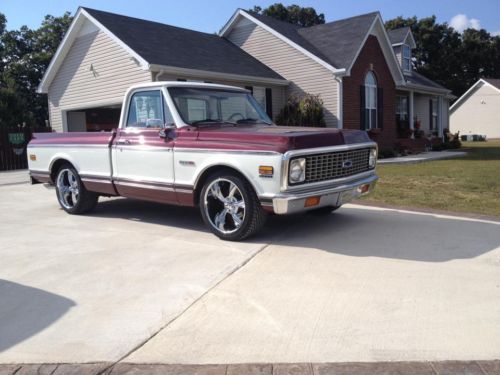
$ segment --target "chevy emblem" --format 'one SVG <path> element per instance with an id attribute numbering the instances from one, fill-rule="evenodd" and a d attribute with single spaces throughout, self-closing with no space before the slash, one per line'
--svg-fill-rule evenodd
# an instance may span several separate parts
<path id="1" fill-rule="evenodd" d="M 353 166 L 353 162 L 350 160 L 346 160 L 342 162 L 342 168 L 346 169 L 347 168 L 351 168 Z"/>

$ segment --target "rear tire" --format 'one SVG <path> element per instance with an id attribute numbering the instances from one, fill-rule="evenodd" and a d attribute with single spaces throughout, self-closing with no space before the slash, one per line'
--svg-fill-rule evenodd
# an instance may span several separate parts
<path id="1" fill-rule="evenodd" d="M 319 216 L 325 216 L 330 214 L 340 208 L 342 206 L 324 206 L 326 207 L 322 207 L 308 211 L 306 212 L 309 214 Z"/>
<path id="2" fill-rule="evenodd" d="M 210 231 L 223 240 L 234 241 L 242 240 L 251 236 L 258 232 L 264 224 L 267 217 L 253 188 L 245 179 L 234 173 L 227 171 L 221 171 L 210 176 L 205 183 L 201 191 L 199 199 L 201 215 L 206 225 Z"/>
<path id="3" fill-rule="evenodd" d="M 55 179 L 56 195 L 60 205 L 68 214 L 83 214 L 93 210 L 98 202 L 98 194 L 86 190 L 75 168 L 69 164 L 64 164 L 58 171 Z"/>

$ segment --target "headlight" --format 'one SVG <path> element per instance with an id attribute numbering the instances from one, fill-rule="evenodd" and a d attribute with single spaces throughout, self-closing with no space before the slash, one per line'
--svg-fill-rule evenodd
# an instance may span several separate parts
<path id="1" fill-rule="evenodd" d="M 293 184 L 303 182 L 305 179 L 305 168 L 306 162 L 305 158 L 298 158 L 290 161 L 289 170 L 289 182 Z"/>
<path id="2" fill-rule="evenodd" d="M 373 169 L 374 167 L 375 169 L 377 158 L 377 150 L 376 148 L 372 148 L 370 151 L 369 160 L 369 167 Z"/>

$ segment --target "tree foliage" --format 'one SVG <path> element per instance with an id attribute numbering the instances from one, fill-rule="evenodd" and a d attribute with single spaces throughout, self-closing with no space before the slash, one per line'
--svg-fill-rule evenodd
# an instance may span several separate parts
<path id="1" fill-rule="evenodd" d="M 450 89 L 456 96 L 460 96 L 481 77 L 500 77 L 500 37 L 491 35 L 485 30 L 468 29 L 460 33 L 446 23 L 437 23 L 435 16 L 418 19 L 414 17 L 408 18 L 398 17 L 388 21 L 384 24 L 388 30 L 407 26 L 411 28 L 417 47 L 413 54 L 413 63 L 416 70 L 431 79 Z"/>
<path id="2" fill-rule="evenodd" d="M 255 6 L 250 11 L 300 26 L 307 27 L 319 24 L 325 24 L 325 19 L 323 13 L 318 14 L 314 8 L 310 7 L 301 7 L 294 4 L 286 6 L 280 3 L 276 3 L 264 9 L 259 6 Z"/>
<path id="3" fill-rule="evenodd" d="M 325 127 L 326 125 L 324 117 L 323 102 L 319 95 L 313 95 L 307 93 L 301 96 L 291 95 L 287 100 L 287 102 L 278 115 L 276 121 L 277 125 L 294 126 L 317 127 Z"/>
<path id="4" fill-rule="evenodd" d="M 47 100 L 45 95 L 37 94 L 36 90 L 50 61 L 61 41 L 72 20 L 71 14 L 67 12 L 59 18 L 47 14 L 38 29 L 33 30 L 24 25 L 18 30 L 6 30 L 6 17 L 0 13 L 0 126 L 13 126 L 24 123 L 30 126 L 43 126 L 48 118 Z"/>

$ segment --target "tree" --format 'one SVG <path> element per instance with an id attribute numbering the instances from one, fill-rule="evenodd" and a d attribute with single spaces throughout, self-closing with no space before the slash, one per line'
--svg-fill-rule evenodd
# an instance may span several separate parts
<path id="1" fill-rule="evenodd" d="M 314 8 L 310 7 L 303 7 L 293 4 L 285 7 L 282 3 L 276 3 L 266 8 L 263 9 L 259 6 L 255 6 L 249 11 L 271 17 L 281 21 L 288 22 L 299 26 L 306 27 L 325 23 L 324 13 L 318 14 Z"/>
<path id="2" fill-rule="evenodd" d="M 39 29 L 33 30 L 24 25 L 18 30 L 6 31 L 6 20 L 4 15 L 0 13 L 0 126 L 14 126 L 23 122 L 31 126 L 43 126 L 48 118 L 47 100 L 45 95 L 37 94 L 36 90 L 50 61 L 62 39 L 72 20 L 70 13 L 66 12 L 62 17 L 54 17 L 50 15 L 45 16 Z"/>
<path id="3" fill-rule="evenodd" d="M 402 27 L 410 27 L 415 38 L 417 46 L 413 54 L 413 65 L 418 72 L 448 88 L 458 97 L 462 94 L 481 77 L 500 77 L 500 37 L 493 37 L 485 30 L 467 29 L 461 34 L 446 23 L 436 23 L 436 16 L 419 19 L 415 17 L 408 18 L 398 17 L 385 23 L 386 29 L 394 29 Z"/>

